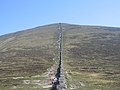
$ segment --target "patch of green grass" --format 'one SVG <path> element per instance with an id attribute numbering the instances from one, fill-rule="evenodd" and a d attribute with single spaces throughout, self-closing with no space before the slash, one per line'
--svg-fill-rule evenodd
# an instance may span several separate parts
<path id="1" fill-rule="evenodd" d="M 120 50 L 117 48 L 120 48 L 120 44 L 119 37 L 120 32 L 118 31 L 114 32 L 114 31 L 105 30 L 101 28 L 94 28 L 94 29 L 86 27 L 87 28 L 81 27 L 83 28 L 76 28 L 70 29 L 67 31 L 65 31 L 64 38 L 64 42 L 63 59 L 66 72 L 66 77 L 68 86 L 68 90 L 70 89 L 79 90 L 119 90 L 120 88 L 119 83 L 120 85 L 120 69 L 119 71 L 120 65 L 119 57 L 120 55 Z"/>
<path id="2" fill-rule="evenodd" d="M 56 38 L 58 37 L 55 37 L 57 29 L 58 26 L 53 24 L 53 25 L 34 28 L 29 30 L 22 31 L 10 34 L 4 35 L 0 37 L 0 90 L 36 90 L 40 89 L 41 90 L 46 90 L 41 87 L 43 86 L 38 84 L 42 84 L 50 77 L 44 76 L 43 77 L 43 73 L 47 72 L 47 69 L 51 67 L 54 63 L 53 59 L 54 55 L 54 43 L 56 42 Z M 25 84 L 24 81 L 27 83 L 27 79 L 29 84 Z M 39 82 L 36 80 L 40 80 L 40 82 Z"/>

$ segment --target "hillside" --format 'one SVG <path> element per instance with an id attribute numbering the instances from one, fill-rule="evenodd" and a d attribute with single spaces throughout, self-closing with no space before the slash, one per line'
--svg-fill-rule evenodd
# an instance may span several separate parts
<path id="1" fill-rule="evenodd" d="M 63 62 L 64 60 L 64 66 L 66 70 L 66 75 L 69 89 L 80 90 L 119 90 L 120 88 L 120 45 L 120 28 L 105 27 L 93 26 L 73 26 L 66 27 L 64 33 L 64 51 L 63 56 L 64 54 Z"/>
<path id="2" fill-rule="evenodd" d="M 62 23 L 63 35 L 63 53 L 62 51 L 63 59 L 63 66 L 65 70 L 65 76 L 67 83 L 68 90 L 72 89 L 77 90 L 119 90 L 120 88 L 120 53 L 120 28 L 111 27 L 95 26 L 90 26 L 78 25 L 68 24 Z M 57 60 L 59 56 L 58 53 L 59 53 L 58 49 L 56 49 L 59 31 L 58 30 L 58 24 L 49 24 L 51 25 L 47 25 L 34 28 L 9 34 L 1 36 L 0 37 L 0 90 L 39 90 L 50 90 L 50 88 L 47 89 L 45 88 L 51 84 L 51 77 L 54 76 L 55 72 L 55 64 L 54 60 Z M 50 75 L 50 70 L 52 70 L 52 75 Z"/>
<path id="3" fill-rule="evenodd" d="M 25 87 L 27 86 L 23 87 L 25 85 L 22 84 L 27 82 L 27 81 L 24 80 L 28 80 L 28 82 L 29 84 L 29 80 L 34 79 L 34 82 L 35 83 L 40 83 L 37 81 L 35 81 L 37 79 L 41 80 L 41 79 L 45 78 L 40 76 L 37 77 L 37 75 L 41 75 L 46 72 L 48 68 L 49 68 L 53 65 L 54 49 L 54 43 L 56 39 L 55 36 L 56 30 L 58 26 L 53 24 L 54 25 L 49 25 L 38 27 L 31 29 L 14 33 L 1 36 L 0 39 L 0 90 L 3 90 L 5 87 L 5 90 L 9 90 L 10 87 L 11 89 L 16 87 L 23 88 L 27 88 Z M 26 85 L 29 86 L 31 85 Z"/>

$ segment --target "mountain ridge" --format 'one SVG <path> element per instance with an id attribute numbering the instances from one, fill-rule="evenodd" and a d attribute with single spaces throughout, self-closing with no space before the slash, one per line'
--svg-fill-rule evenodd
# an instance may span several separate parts
<path id="1" fill-rule="evenodd" d="M 58 25 L 59 23 L 51 23 L 53 24 L 41 25 L 43 26 L 38 26 L 28 29 L 18 31 L 10 33 L 4 34 L 5 35 L 0 35 L 0 38 L 6 35 L 15 34 L 19 33 L 24 32 L 30 31 L 34 29 L 40 29 L 41 27 L 41 29 L 45 27 L 47 27 L 53 25 Z M 68 25 L 79 26 L 86 27 L 90 27 L 103 28 L 111 28 L 115 29 L 115 31 L 120 29 L 120 27 L 107 26 L 93 25 L 84 25 L 76 24 L 64 23 L 60 23 L 62 24 L 64 25 L 62 26 L 66 25 L 70 26 Z"/>

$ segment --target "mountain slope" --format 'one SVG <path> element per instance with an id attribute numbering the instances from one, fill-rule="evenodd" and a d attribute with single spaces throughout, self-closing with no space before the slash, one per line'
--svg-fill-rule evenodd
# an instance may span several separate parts
<path id="1" fill-rule="evenodd" d="M 53 60 L 54 54 L 54 43 L 56 39 L 55 37 L 56 33 L 58 27 L 57 24 L 51 24 L 53 25 L 48 25 L 35 28 L 27 30 L 14 33 L 1 36 L 0 39 L 0 73 L 0 85 L 3 90 L 4 86 L 6 89 L 10 87 L 10 88 L 18 86 L 20 86 L 22 83 L 21 79 L 25 80 L 27 78 L 28 80 L 31 79 L 30 77 L 38 75 L 40 75 L 45 72 L 46 72 L 48 68 L 49 68 L 54 64 Z M 35 79 L 37 78 L 41 80 L 41 77 L 37 77 L 33 79 Z M 13 80 L 15 79 L 13 78 L 19 78 L 17 79 Z M 44 78 L 43 76 L 42 78 Z M 25 86 L 24 88 L 26 88 Z"/>
<path id="2" fill-rule="evenodd" d="M 120 49 L 119 51 L 120 45 L 120 28 L 115 28 L 111 27 L 79 25 L 68 24 L 62 23 L 63 33 L 63 65 L 66 73 L 65 74 L 67 82 L 68 90 L 72 89 L 77 90 L 119 90 L 120 88 L 119 83 L 120 85 Z M 8 90 L 12 89 L 19 90 L 38 90 L 38 89 L 42 90 L 46 90 L 43 86 L 47 87 L 49 82 L 51 83 L 50 79 L 51 79 L 48 73 L 50 73 L 50 70 L 54 71 L 54 63 L 55 65 L 54 59 L 59 59 L 59 52 L 56 48 L 58 37 L 58 25 L 60 24 L 49 24 L 51 25 L 47 25 L 34 28 L 5 35 L 1 36 L 0 37 L 0 90 Z"/>
<path id="3" fill-rule="evenodd" d="M 64 60 L 64 66 L 66 69 L 66 74 L 67 78 L 68 86 L 69 89 L 82 90 L 119 90 L 120 88 L 120 64 L 120 28 L 105 27 L 93 26 L 69 26 L 71 27 L 66 27 L 68 31 L 64 31 L 64 51 L 63 56 L 64 54 L 63 62 Z"/>

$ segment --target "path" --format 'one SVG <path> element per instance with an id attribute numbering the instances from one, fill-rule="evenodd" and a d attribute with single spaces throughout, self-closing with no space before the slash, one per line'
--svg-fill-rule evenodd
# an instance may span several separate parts
<path id="1" fill-rule="evenodd" d="M 62 54 L 63 46 L 63 34 L 62 25 L 63 24 L 59 23 L 59 29 L 58 27 L 59 33 L 58 43 L 59 47 L 59 64 L 55 64 L 58 65 L 58 68 L 56 68 L 57 70 L 55 71 L 57 71 L 55 75 L 55 77 L 53 81 L 53 85 L 51 90 L 66 90 L 67 88 L 65 77 L 64 73 L 63 62 Z"/>

